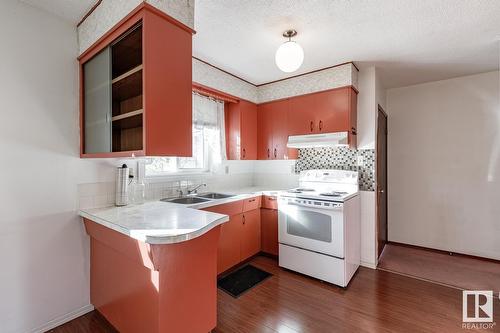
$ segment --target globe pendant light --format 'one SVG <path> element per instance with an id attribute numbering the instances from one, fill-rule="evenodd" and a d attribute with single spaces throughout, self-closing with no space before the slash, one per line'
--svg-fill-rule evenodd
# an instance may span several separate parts
<path id="1" fill-rule="evenodd" d="M 297 35 L 297 31 L 293 30 L 288 30 L 283 33 L 284 37 L 289 39 L 280 46 L 276 52 L 275 56 L 275 60 L 276 64 L 281 71 L 289 73 L 295 71 L 300 68 L 303 62 L 304 58 L 304 53 L 302 47 L 296 42 L 291 40 L 291 38 Z"/>

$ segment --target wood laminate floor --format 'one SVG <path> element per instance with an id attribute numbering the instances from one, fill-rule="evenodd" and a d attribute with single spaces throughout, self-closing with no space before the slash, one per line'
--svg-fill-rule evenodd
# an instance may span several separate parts
<path id="1" fill-rule="evenodd" d="M 500 291 L 500 263 L 459 255 L 451 255 L 440 252 L 411 247 L 392 244 L 386 244 L 379 262 L 379 268 L 388 271 L 426 280 L 437 283 L 464 290 L 491 290 Z"/>
<path id="2" fill-rule="evenodd" d="M 236 299 L 220 290 L 218 292 L 218 325 L 215 332 L 222 333 L 231 333 L 256 332 L 261 333 L 284 332 L 288 333 L 305 332 L 309 333 L 348 332 L 467 332 L 462 327 L 462 294 L 459 290 L 383 271 L 361 268 L 351 282 L 348 288 L 344 289 L 292 272 L 279 268 L 275 260 L 264 257 L 257 257 L 251 261 L 252 264 L 275 275 Z M 96 313 L 92 312 L 50 331 L 57 333 L 105 333 L 114 332 L 111 326 Z M 500 303 L 497 289 L 494 301 L 494 320 L 498 323 L 493 328 L 482 332 L 500 332 Z"/>

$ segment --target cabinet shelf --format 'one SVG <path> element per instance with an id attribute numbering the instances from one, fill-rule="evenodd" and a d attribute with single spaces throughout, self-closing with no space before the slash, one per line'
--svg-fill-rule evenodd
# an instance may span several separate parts
<path id="1" fill-rule="evenodd" d="M 122 101 L 138 95 L 142 94 L 143 85 L 142 80 L 142 71 L 136 71 L 118 81 L 112 85 L 112 95 L 114 101 Z"/>
<path id="2" fill-rule="evenodd" d="M 112 117 L 112 121 L 118 121 L 123 119 L 132 117 L 138 115 L 143 114 L 143 109 L 139 109 L 139 110 L 132 111 L 127 113 Z"/>
<path id="3" fill-rule="evenodd" d="M 112 84 L 114 84 L 126 78 L 143 69 L 143 65 L 141 64 L 134 68 L 119 76 L 112 80 Z"/>

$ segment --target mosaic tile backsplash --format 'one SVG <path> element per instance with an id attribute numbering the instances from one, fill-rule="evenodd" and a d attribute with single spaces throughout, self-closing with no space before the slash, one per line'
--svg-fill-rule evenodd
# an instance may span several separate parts
<path id="1" fill-rule="evenodd" d="M 298 173 L 304 170 L 319 169 L 335 169 L 355 171 L 359 171 L 359 182 L 360 190 L 365 191 L 375 191 L 375 150 L 371 149 L 355 150 L 344 147 L 336 148 L 326 147 L 324 148 L 311 148 L 299 149 L 299 155 L 296 163 L 295 170 Z M 363 165 L 358 167 L 358 156 L 363 156 Z"/>

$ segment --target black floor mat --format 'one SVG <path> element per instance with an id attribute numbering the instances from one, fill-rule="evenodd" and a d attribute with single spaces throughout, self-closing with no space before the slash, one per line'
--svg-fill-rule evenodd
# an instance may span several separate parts
<path id="1" fill-rule="evenodd" d="M 253 287 L 272 275 L 272 274 L 257 268 L 251 265 L 247 265 L 234 272 L 218 280 L 218 287 L 232 296 L 236 298 Z"/>

